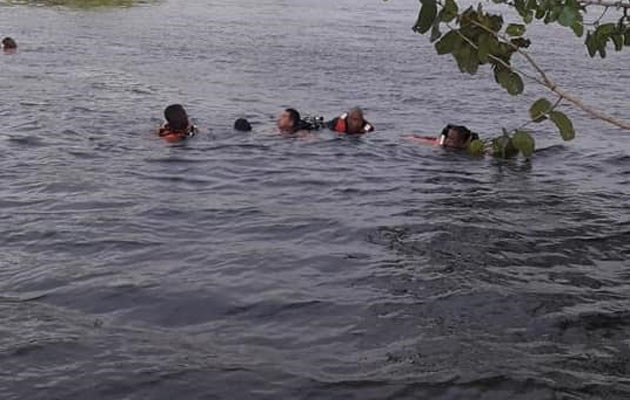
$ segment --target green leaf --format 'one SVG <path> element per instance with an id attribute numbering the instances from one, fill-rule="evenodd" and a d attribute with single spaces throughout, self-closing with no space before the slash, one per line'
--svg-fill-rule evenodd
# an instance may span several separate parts
<path id="1" fill-rule="evenodd" d="M 552 105 L 546 98 L 541 98 L 534 102 L 530 108 L 529 113 L 532 120 L 537 123 L 546 120 L 546 114 L 552 109 Z"/>
<path id="2" fill-rule="evenodd" d="M 491 30 L 494 32 L 499 32 L 501 29 L 503 25 L 503 17 L 500 15 L 489 15 L 489 22 L 486 26 Z"/>
<path id="3" fill-rule="evenodd" d="M 588 53 L 590 57 L 594 57 L 597 52 L 598 46 L 597 36 L 588 31 L 586 36 L 585 43 L 587 47 Z"/>
<path id="4" fill-rule="evenodd" d="M 448 54 L 453 52 L 457 50 L 464 40 L 460 36 L 456 30 L 451 30 L 444 35 L 440 40 L 435 43 L 436 50 L 439 55 Z"/>
<path id="5" fill-rule="evenodd" d="M 611 35 L 617 31 L 617 25 L 614 23 L 607 23 L 601 25 L 597 28 L 595 33 L 602 38 L 606 38 Z"/>
<path id="6" fill-rule="evenodd" d="M 523 20 L 526 24 L 530 24 L 533 20 L 534 14 L 532 11 L 530 11 L 525 15 L 523 16 Z"/>
<path id="7" fill-rule="evenodd" d="M 471 141 L 469 145 L 467 146 L 466 151 L 469 155 L 476 156 L 483 156 L 485 153 L 485 143 L 482 141 L 478 139 Z"/>
<path id="8" fill-rule="evenodd" d="M 465 44 L 459 47 L 453 54 L 456 59 L 459 68 L 461 72 L 466 72 L 473 75 L 478 71 L 479 61 L 476 53 L 471 46 Z"/>
<path id="9" fill-rule="evenodd" d="M 519 151 L 515 148 L 511 138 L 504 136 L 492 139 L 491 144 L 491 149 L 493 157 L 505 159 L 515 157 Z"/>
<path id="10" fill-rule="evenodd" d="M 558 128 L 560 132 L 561 137 L 566 141 L 573 140 L 575 136 L 575 132 L 571 121 L 564 113 L 557 111 L 551 111 L 549 114 L 549 118 L 553 121 Z"/>
<path id="11" fill-rule="evenodd" d="M 526 131 L 519 130 L 512 136 L 512 142 L 515 148 L 521 152 L 525 158 L 530 158 L 535 150 L 535 141 L 533 137 Z"/>
<path id="12" fill-rule="evenodd" d="M 509 87 L 507 88 L 508 92 L 512 95 L 517 95 L 522 93 L 524 89 L 524 84 L 522 79 L 519 74 L 513 73 L 512 72 L 509 83 Z"/>
<path id="13" fill-rule="evenodd" d="M 622 34 L 620 33 L 614 33 L 611 37 L 615 47 L 616 52 L 617 51 L 621 51 L 623 48 L 623 41 L 624 39 Z"/>
<path id="14" fill-rule="evenodd" d="M 489 58 L 488 57 L 491 53 L 491 42 L 493 37 L 486 33 L 482 33 L 479 38 L 478 45 L 478 58 L 480 62 L 484 63 L 488 62 Z"/>
<path id="15" fill-rule="evenodd" d="M 625 32 L 624 39 L 624 45 L 626 46 L 630 46 L 630 28 L 627 28 Z"/>
<path id="16" fill-rule="evenodd" d="M 527 12 L 527 6 L 525 0 L 514 0 L 514 5 L 519 15 L 524 16 Z"/>
<path id="17" fill-rule="evenodd" d="M 527 0 L 525 8 L 527 9 L 525 10 L 531 11 L 537 9 L 538 6 L 537 1 L 538 0 Z"/>
<path id="18" fill-rule="evenodd" d="M 509 78 L 510 71 L 505 68 L 502 66 L 498 66 L 494 69 L 494 73 L 495 81 L 498 83 L 503 87 L 505 87 L 504 84 Z"/>
<path id="19" fill-rule="evenodd" d="M 495 78 L 500 85 L 506 89 L 509 94 L 513 95 L 517 95 L 522 93 L 524 88 L 524 83 L 519 75 L 507 69 L 503 68 L 495 71 Z"/>
<path id="20" fill-rule="evenodd" d="M 440 13 L 440 20 L 447 23 L 452 21 L 458 14 L 458 8 L 457 3 L 453 0 L 446 0 L 443 7 L 442 11 Z"/>
<path id="21" fill-rule="evenodd" d="M 577 37 L 582 37 L 582 36 L 584 32 L 584 26 L 582 21 L 575 21 L 571 26 L 571 28 Z"/>
<path id="22" fill-rule="evenodd" d="M 575 22 L 579 20 L 579 13 L 578 9 L 571 6 L 567 3 L 562 9 L 558 17 L 559 24 L 568 27 L 572 26 Z"/>
<path id="23" fill-rule="evenodd" d="M 432 43 L 439 39 L 442 35 L 439 29 L 440 23 L 440 22 L 439 18 L 436 18 L 432 27 L 431 31 L 430 40 Z"/>
<path id="24" fill-rule="evenodd" d="M 549 12 L 546 15 L 544 21 L 547 24 L 557 21 L 563 9 L 564 8 L 560 5 L 556 5 L 551 7 Z"/>
<path id="25" fill-rule="evenodd" d="M 417 22 L 412 29 L 416 32 L 422 34 L 426 33 L 432 27 L 437 15 L 437 7 L 436 0 L 421 0 L 422 5 Z"/>
<path id="26" fill-rule="evenodd" d="M 506 33 L 510 36 L 514 37 L 515 36 L 521 36 L 525 33 L 526 27 L 525 29 L 525 25 L 519 24 L 509 24 L 507 28 L 506 29 Z"/>

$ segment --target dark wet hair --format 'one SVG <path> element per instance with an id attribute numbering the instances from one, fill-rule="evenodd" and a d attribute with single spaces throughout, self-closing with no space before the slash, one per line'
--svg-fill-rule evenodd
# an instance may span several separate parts
<path id="1" fill-rule="evenodd" d="M 186 112 L 182 105 L 178 104 L 169 105 L 165 110 L 164 115 L 170 129 L 177 131 L 182 131 L 187 129 L 189 125 L 188 117 Z"/>
<path id="2" fill-rule="evenodd" d="M 462 143 L 466 143 L 466 142 L 474 140 L 478 140 L 479 138 L 478 134 L 471 131 L 464 126 L 451 125 L 449 124 L 442 130 L 441 136 L 447 138 L 450 131 L 453 130 L 459 133 Z"/>
<path id="3" fill-rule="evenodd" d="M 293 129 L 297 130 L 300 129 L 301 125 L 301 118 L 300 113 L 296 110 L 292 108 L 288 108 L 284 110 L 291 116 L 292 124 Z"/>
<path id="4" fill-rule="evenodd" d="M 15 40 L 10 37 L 6 37 L 2 40 L 2 44 L 5 49 L 16 49 L 17 47 Z"/>
<path id="5" fill-rule="evenodd" d="M 234 125 L 234 129 L 238 131 L 247 132 L 252 130 L 252 126 L 251 125 L 247 120 L 243 118 L 240 118 L 235 121 Z"/>

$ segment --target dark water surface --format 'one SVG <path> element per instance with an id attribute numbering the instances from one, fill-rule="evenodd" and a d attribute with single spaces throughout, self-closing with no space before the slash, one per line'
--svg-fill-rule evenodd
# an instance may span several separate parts
<path id="1" fill-rule="evenodd" d="M 403 142 L 401 133 L 435 133 L 447 122 L 464 123 L 485 134 L 524 123 L 527 103 L 543 94 L 530 85 L 523 99 L 510 99 L 484 72 L 475 78 L 461 75 L 449 58 L 437 56 L 428 40 L 410 32 L 418 9 L 415 1 L 169 0 L 126 9 L 86 10 L 0 5 L 0 35 L 14 35 L 22 49 L 16 55 L 0 55 L 0 250 L 0 399 L 626 399 L 630 397 L 630 136 L 571 110 L 580 137 L 565 145 L 546 124 L 535 133 L 541 150 L 531 162 L 481 160 Z M 605 61 L 586 59 L 584 46 L 567 31 L 552 27 L 552 37 L 533 49 L 541 64 L 564 85 L 617 116 L 629 116 L 630 52 L 612 54 Z M 363 106 L 378 132 L 360 139 L 336 139 L 326 131 L 309 140 L 285 140 L 272 133 L 275 112 L 286 105 L 331 117 L 356 103 Z M 152 135 L 165 104 L 183 101 L 202 133 L 184 145 L 167 146 Z M 253 134 L 235 134 L 229 127 L 241 115 L 257 123 Z M 540 41 L 546 31 L 540 28 L 531 34 Z"/>

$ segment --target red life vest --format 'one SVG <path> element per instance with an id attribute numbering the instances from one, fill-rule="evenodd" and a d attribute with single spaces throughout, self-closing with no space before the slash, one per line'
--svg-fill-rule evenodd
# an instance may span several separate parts
<path id="1" fill-rule="evenodd" d="M 158 135 L 163 138 L 170 143 L 174 143 L 182 141 L 190 137 L 195 135 L 196 131 L 196 126 L 192 125 L 185 131 L 175 131 L 170 129 L 166 123 L 159 128 Z"/>
<path id="2" fill-rule="evenodd" d="M 347 130 L 347 114 L 344 114 L 337 118 L 337 121 L 334 127 L 334 131 L 339 132 L 345 133 Z"/>
<path id="3" fill-rule="evenodd" d="M 347 121 L 348 115 L 349 114 L 345 113 L 338 117 L 336 122 L 333 128 L 334 131 L 342 133 L 347 133 L 348 126 Z M 365 121 L 360 133 L 365 133 L 370 132 L 374 130 L 374 128 L 369 122 Z"/>

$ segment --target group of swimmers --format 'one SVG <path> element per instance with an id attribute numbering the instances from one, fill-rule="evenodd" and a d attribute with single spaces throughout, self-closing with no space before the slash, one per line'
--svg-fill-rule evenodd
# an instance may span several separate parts
<path id="1" fill-rule="evenodd" d="M 362 135 L 374 131 L 374 126 L 365 119 L 363 112 L 360 108 L 354 108 L 329 121 L 325 122 L 323 117 L 303 119 L 298 111 L 292 108 L 287 108 L 280 113 L 277 119 L 276 124 L 280 133 L 287 136 L 300 136 L 319 129 L 327 128 L 341 135 Z M 158 130 L 158 135 L 170 143 L 180 142 L 197 134 L 197 127 L 191 123 L 183 106 L 179 104 L 172 104 L 167 107 L 164 112 L 165 121 Z M 465 149 L 474 140 L 478 139 L 478 135 L 472 132 L 463 126 L 447 125 L 438 137 L 414 135 L 403 136 L 404 139 L 426 144 L 458 149 Z M 17 48 L 17 43 L 10 37 L 5 37 L 0 43 L 1 48 L 6 52 L 14 52 Z M 252 131 L 252 126 L 246 119 L 240 118 L 234 122 L 234 129 L 240 131 Z"/>
<path id="2" fill-rule="evenodd" d="M 323 117 L 317 118 L 303 119 L 298 111 L 292 108 L 288 108 L 279 113 L 276 124 L 280 133 L 287 136 L 299 136 L 325 127 L 341 135 L 362 135 L 374 131 L 374 126 L 365 119 L 363 112 L 360 108 L 354 108 L 325 123 Z M 197 127 L 191 123 L 183 106 L 179 104 L 173 104 L 166 107 L 164 114 L 165 122 L 158 128 L 158 135 L 171 144 L 183 141 L 197 133 Z M 426 144 L 457 149 L 466 149 L 471 142 L 479 138 L 477 134 L 472 132 L 464 126 L 447 125 L 438 137 L 414 135 L 403 136 L 404 139 Z M 234 130 L 246 132 L 252 130 L 251 124 L 245 118 L 238 118 L 234 124 Z"/>

